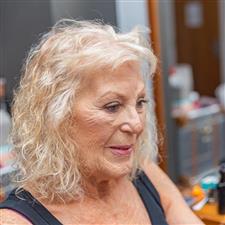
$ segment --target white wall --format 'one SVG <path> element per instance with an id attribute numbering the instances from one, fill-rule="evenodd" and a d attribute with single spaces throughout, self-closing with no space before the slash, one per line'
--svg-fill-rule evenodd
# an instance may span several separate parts
<path id="1" fill-rule="evenodd" d="M 139 26 L 149 28 L 149 17 L 148 13 L 147 0 L 141 0 L 135 1 L 130 0 L 128 1 L 120 0 L 116 0 L 115 3 L 117 22 L 117 26 L 121 32 L 128 32 L 132 30 L 135 26 Z M 150 37 L 148 33 L 146 33 L 146 39 L 150 39 Z M 148 73 L 148 69 L 143 67 L 143 71 Z M 150 91 L 151 89 L 151 83 L 149 79 L 149 85 L 148 87 Z M 151 91 L 150 94 L 152 94 Z"/>
<path id="2" fill-rule="evenodd" d="M 176 182 L 178 175 L 178 156 L 177 147 L 176 143 L 177 143 L 176 127 L 173 120 L 171 116 L 171 91 L 169 87 L 168 80 L 168 71 L 170 66 L 176 64 L 177 60 L 176 49 L 176 35 L 175 24 L 174 7 L 173 0 L 160 0 L 159 3 L 159 11 L 160 29 L 161 51 L 161 56 L 160 65 L 162 73 L 163 79 L 164 93 L 164 97 L 166 124 L 165 129 L 167 149 L 168 172 L 171 178 Z"/>
<path id="3" fill-rule="evenodd" d="M 126 32 L 130 31 L 135 25 L 143 25 L 148 27 L 149 23 L 148 24 L 148 19 L 147 4 L 146 0 L 142 0 L 134 1 L 130 0 L 130 1 L 117 0 L 115 1 L 116 5 L 116 8 L 117 24 L 121 31 Z"/>
<path id="4" fill-rule="evenodd" d="M 175 13 L 174 4 L 173 0 L 167 0 L 165 1 L 159 1 L 159 5 L 160 25 L 160 29 L 161 49 L 161 57 L 164 76 L 168 77 L 168 70 L 170 66 L 176 64 L 177 60 L 176 49 L 176 39 L 175 18 Z"/>

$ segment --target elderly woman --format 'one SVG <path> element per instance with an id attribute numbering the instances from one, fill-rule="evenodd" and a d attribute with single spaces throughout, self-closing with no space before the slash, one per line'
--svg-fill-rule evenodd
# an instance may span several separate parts
<path id="1" fill-rule="evenodd" d="M 32 49 L 26 61 L 20 86 L 15 96 L 13 108 L 13 123 L 12 140 L 19 170 L 16 182 L 18 186 L 0 206 L 1 210 L 1 224 L 33 224 L 37 225 L 86 224 L 202 224 L 186 205 L 175 186 L 153 161 L 156 155 L 157 140 L 151 101 L 147 96 L 146 88 L 147 74 L 143 74 L 147 67 L 151 75 L 155 71 L 156 59 L 146 42 L 145 44 L 138 28 L 126 34 L 117 34 L 111 26 L 95 22 L 79 21 L 67 21 L 63 20 L 54 26 L 50 32 L 43 36 L 39 44 Z"/>

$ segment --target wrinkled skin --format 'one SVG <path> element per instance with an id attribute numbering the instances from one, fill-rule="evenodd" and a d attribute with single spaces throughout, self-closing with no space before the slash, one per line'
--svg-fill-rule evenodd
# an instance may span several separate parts
<path id="1" fill-rule="evenodd" d="M 94 178 L 96 180 L 116 178 L 126 175 L 131 171 L 134 155 L 135 145 L 139 136 L 143 130 L 145 121 L 146 110 L 146 106 L 145 86 L 140 71 L 140 66 L 136 63 L 125 63 L 113 72 L 106 71 L 102 71 L 98 73 L 88 74 L 76 99 L 74 110 L 74 134 L 78 147 L 83 175 Z M 113 154 L 110 148 L 113 145 L 132 145 L 132 151 L 130 155 L 126 156 L 120 156 Z"/>

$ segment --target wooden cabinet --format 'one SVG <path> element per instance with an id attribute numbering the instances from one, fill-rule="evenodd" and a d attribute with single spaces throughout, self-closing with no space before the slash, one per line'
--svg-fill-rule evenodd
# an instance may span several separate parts
<path id="1" fill-rule="evenodd" d="M 196 215 L 200 217 L 206 225 L 225 225 L 225 215 L 219 215 L 217 211 L 217 204 L 213 203 L 207 203 L 202 209 L 198 211 L 195 211 Z"/>

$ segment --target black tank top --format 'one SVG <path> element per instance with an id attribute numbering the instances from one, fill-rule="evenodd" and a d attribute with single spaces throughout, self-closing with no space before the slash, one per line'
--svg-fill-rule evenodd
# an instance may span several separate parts
<path id="1" fill-rule="evenodd" d="M 43 205 L 28 192 L 25 190 L 20 191 L 19 193 L 15 194 L 15 190 L 13 190 L 8 197 L 4 202 L 0 203 L 0 209 L 10 209 L 15 211 L 21 214 L 27 219 L 34 225 L 62 225 Z M 161 204 L 160 197 L 157 191 L 151 182 L 143 171 L 141 171 L 133 182 L 133 183 L 137 190 L 145 206 L 152 224 L 153 225 L 169 225 L 166 221 L 164 211 Z"/>

